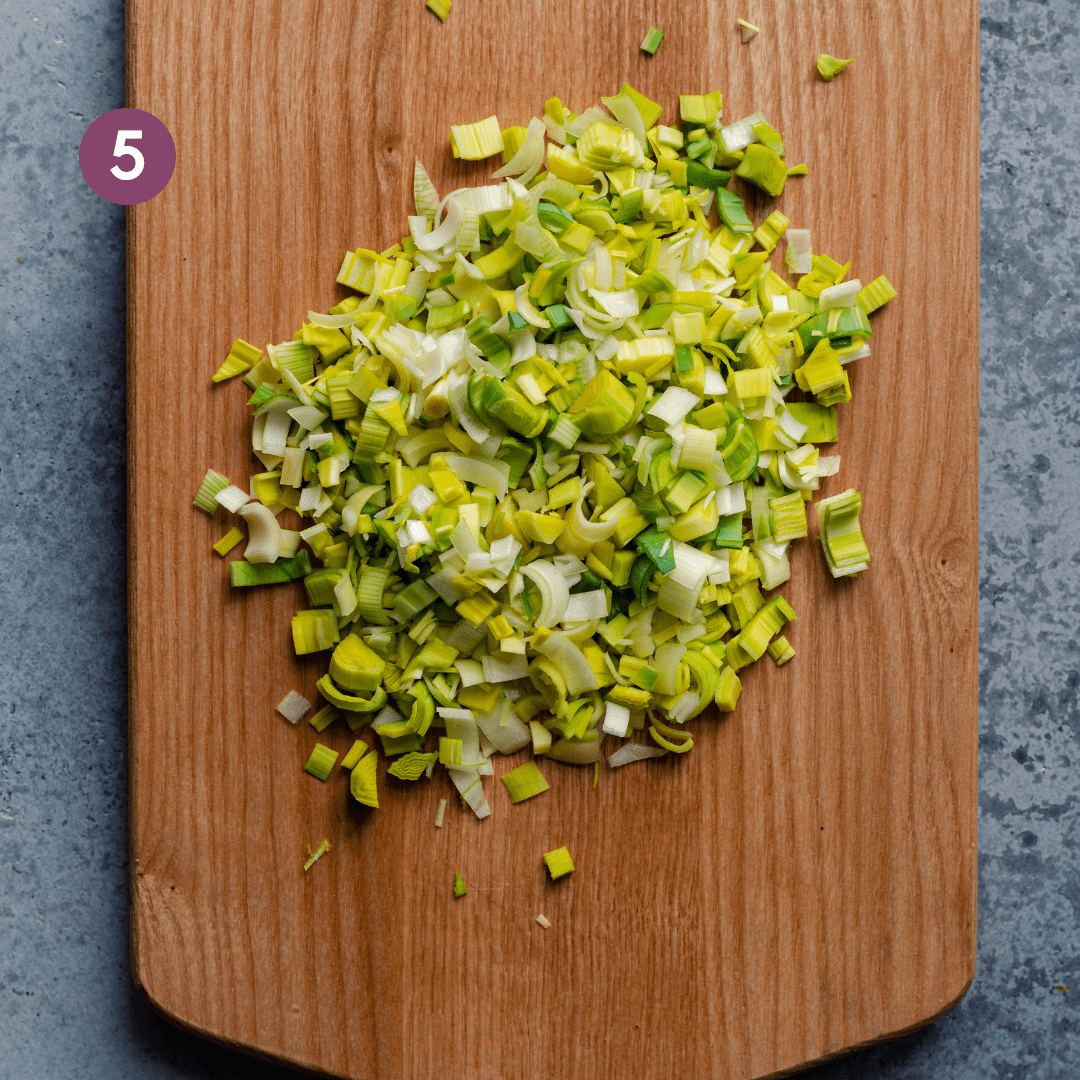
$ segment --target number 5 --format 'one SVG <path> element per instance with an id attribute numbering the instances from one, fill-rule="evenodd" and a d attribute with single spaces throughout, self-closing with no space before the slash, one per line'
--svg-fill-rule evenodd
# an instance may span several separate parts
<path id="1" fill-rule="evenodd" d="M 117 178 L 121 180 L 132 180 L 140 176 L 144 169 L 145 163 L 144 154 L 136 147 L 127 145 L 127 139 L 141 140 L 143 136 L 142 130 L 125 130 L 121 129 L 117 133 L 113 154 L 115 158 L 131 157 L 134 163 L 130 169 L 122 170 L 118 165 L 114 165 L 110 171 Z"/>

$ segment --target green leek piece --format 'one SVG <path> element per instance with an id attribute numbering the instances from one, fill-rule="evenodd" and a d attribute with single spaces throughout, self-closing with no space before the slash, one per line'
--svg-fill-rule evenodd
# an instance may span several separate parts
<path id="1" fill-rule="evenodd" d="M 308 845 L 308 857 L 304 864 L 303 869 L 305 873 L 330 849 L 331 845 L 327 839 L 323 839 L 313 852 Z"/>
<path id="2" fill-rule="evenodd" d="M 329 666 L 329 673 L 335 684 L 347 690 L 362 691 L 375 691 L 380 687 L 386 662 L 379 656 L 356 634 L 349 634 L 335 647 Z"/>
<path id="3" fill-rule="evenodd" d="M 218 506 L 215 496 L 230 485 L 229 478 L 213 470 L 208 470 L 200 484 L 193 505 L 198 508 L 212 514 L 217 510 Z"/>
<path id="4" fill-rule="evenodd" d="M 356 695 L 347 694 L 337 688 L 333 683 L 329 675 L 323 675 L 316 684 L 319 691 L 325 699 L 339 708 L 348 712 L 373 712 L 379 710 L 385 705 L 387 698 L 386 690 L 381 686 L 373 692 L 370 698 L 362 698 Z"/>
<path id="5" fill-rule="evenodd" d="M 787 170 L 781 158 L 770 148 L 760 143 L 753 143 L 746 147 L 745 155 L 735 171 L 736 175 L 752 183 L 770 195 L 776 197 L 782 193 L 787 177 Z"/>
<path id="6" fill-rule="evenodd" d="M 463 878 L 459 872 L 455 870 L 453 882 L 453 893 L 455 898 L 460 898 L 466 895 L 468 890 Z"/>
<path id="7" fill-rule="evenodd" d="M 762 120 L 752 123 L 750 126 L 756 140 L 780 157 L 784 156 L 784 146 L 782 137 L 778 131 Z"/>
<path id="8" fill-rule="evenodd" d="M 724 223 L 733 233 L 751 233 L 755 230 L 753 223 L 746 213 L 744 201 L 741 197 L 724 187 L 719 187 L 717 191 L 717 208 Z"/>
<path id="9" fill-rule="evenodd" d="M 309 718 L 309 722 L 314 729 L 319 733 L 321 733 L 342 715 L 341 711 L 332 705 L 326 705 Z"/>
<path id="10" fill-rule="evenodd" d="M 807 536 L 808 532 L 804 501 L 798 491 L 789 495 L 768 500 L 771 523 L 771 536 L 779 543 Z"/>
<path id="11" fill-rule="evenodd" d="M 629 425 L 635 416 L 635 398 L 623 382 L 605 368 L 591 379 L 569 407 L 568 416 L 582 433 L 592 438 L 612 435 Z"/>
<path id="12" fill-rule="evenodd" d="M 722 711 L 730 712 L 734 710 L 741 693 L 741 682 L 732 667 L 725 665 L 721 671 L 714 700 L 718 708 Z"/>
<path id="13" fill-rule="evenodd" d="M 770 644 L 767 650 L 769 654 L 773 659 L 777 666 L 781 666 L 791 660 L 795 655 L 795 651 L 786 638 L 782 635 L 778 635 Z"/>
<path id="14" fill-rule="evenodd" d="M 339 753 L 320 743 L 316 743 L 307 762 L 304 766 L 304 770 L 321 781 L 325 782 L 336 764 Z"/>
<path id="15" fill-rule="evenodd" d="M 831 443 L 837 440 L 836 406 L 825 406 L 812 402 L 792 402 L 787 405 L 787 410 L 796 421 L 807 426 L 807 430 L 801 441 L 808 443 Z"/>
<path id="16" fill-rule="evenodd" d="M 816 59 L 816 68 L 819 75 L 824 81 L 831 81 L 841 71 L 853 62 L 853 58 L 849 59 L 840 59 L 821 52 Z"/>
<path id="17" fill-rule="evenodd" d="M 415 781 L 421 777 L 432 763 L 436 762 L 438 758 L 437 753 L 419 753 L 414 751 L 397 758 L 388 768 L 388 774 L 404 780 Z"/>
<path id="18" fill-rule="evenodd" d="M 742 630 L 737 639 L 739 647 L 754 660 L 758 659 L 765 651 L 770 641 L 786 623 L 795 619 L 795 612 L 781 596 L 775 596 L 752 616 Z"/>
<path id="19" fill-rule="evenodd" d="M 427 0 L 426 7 L 434 13 L 438 17 L 441 22 L 445 22 L 449 14 L 452 4 L 452 0 Z"/>
<path id="20" fill-rule="evenodd" d="M 370 748 L 366 742 L 360 739 L 356 739 L 353 745 L 342 760 L 341 763 L 343 769 L 351 771 L 359 761 Z"/>
<path id="21" fill-rule="evenodd" d="M 686 167 L 687 182 L 692 185 L 712 190 L 718 190 L 727 186 L 733 173 L 704 166 L 698 162 L 690 161 Z"/>
<path id="22" fill-rule="evenodd" d="M 503 774 L 502 779 L 514 804 L 549 790 L 549 785 L 540 772 L 535 761 L 529 761 Z"/>
<path id="23" fill-rule="evenodd" d="M 557 879 L 573 872 L 575 868 L 568 849 L 564 846 L 544 854 L 543 858 L 552 881 Z"/>
<path id="24" fill-rule="evenodd" d="M 332 649 L 339 641 L 337 618 L 332 609 L 305 609 L 295 614 L 291 623 L 292 637 L 296 656 Z"/>
<path id="25" fill-rule="evenodd" d="M 733 482 L 747 479 L 758 465 L 758 447 L 752 429 L 747 421 L 740 416 L 728 429 L 721 453 L 728 476 Z"/>
<path id="26" fill-rule="evenodd" d="M 640 46 L 642 51 L 654 56 L 664 36 L 662 31 L 655 27 L 650 28 Z"/>
<path id="27" fill-rule="evenodd" d="M 712 541 L 716 547 L 737 550 L 742 547 L 742 513 L 720 516 L 717 528 Z"/>
<path id="28" fill-rule="evenodd" d="M 674 548 L 673 542 L 667 533 L 653 526 L 638 534 L 634 539 L 634 543 L 640 552 L 648 557 L 660 573 L 664 574 L 671 573 L 675 568 Z"/>
<path id="29" fill-rule="evenodd" d="M 237 560 L 230 563 L 230 584 L 234 587 L 245 587 L 257 585 L 281 583 L 302 578 L 311 573 L 312 567 L 307 550 L 302 550 L 290 558 L 280 558 L 273 563 L 249 563 L 243 560 Z"/>
<path id="30" fill-rule="evenodd" d="M 399 755 L 406 755 L 420 751 L 424 741 L 419 735 L 410 733 L 398 736 L 392 736 L 385 733 L 384 728 L 380 727 L 378 731 L 384 755 L 388 757 Z"/>

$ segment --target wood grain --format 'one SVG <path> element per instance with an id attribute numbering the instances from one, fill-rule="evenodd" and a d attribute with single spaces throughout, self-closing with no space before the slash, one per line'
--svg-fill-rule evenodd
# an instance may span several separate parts
<path id="1" fill-rule="evenodd" d="M 132 957 L 136 981 L 150 1001 L 177 1023 L 229 1044 L 334 1075 L 364 1078 L 703 1077 L 732 1080 L 776 1074 L 927 1023 L 961 997 L 974 972 L 976 907 L 977 255 L 977 42 L 975 2 L 836 0 L 613 3 L 459 0 L 443 25 L 420 2 L 130 0 L 128 101 L 165 121 L 179 151 L 172 184 L 129 215 L 129 397 Z M 491 165 L 454 163 L 446 147 L 448 125 L 497 113 L 503 124 L 526 122 L 552 93 L 581 108 L 626 80 L 671 108 L 680 93 L 722 89 L 729 120 L 759 108 L 785 133 L 790 157 L 811 167 L 775 204 L 865 281 L 884 271 L 901 294 L 875 321 L 874 355 L 852 371 L 853 402 L 840 415 L 841 473 L 823 491 L 858 487 L 874 566 L 855 581 L 832 582 L 810 541 L 792 558 L 795 662 L 779 671 L 766 660 L 750 671 L 734 717 L 700 721 L 694 753 L 600 774 L 550 763 L 551 793 L 512 809 L 500 782 L 488 784 L 494 815 L 482 824 L 452 804 L 444 829 L 432 827 L 446 778 L 410 787 L 381 782 L 381 810 L 359 809 L 340 774 L 323 786 L 299 769 L 317 736 L 276 717 L 273 705 L 293 687 L 312 699 L 325 659 L 290 660 L 288 624 L 301 592 L 287 587 L 231 593 L 211 545 L 229 526 L 190 510 L 190 499 L 207 465 L 241 478 L 250 472 L 244 387 L 208 383 L 235 336 L 259 343 L 288 339 L 309 307 L 324 310 L 341 295 L 332 282 L 345 248 L 390 246 L 405 230 L 413 156 L 422 158 L 442 192 L 488 175 Z M 555 885 L 544 879 L 540 854 L 567 843 L 579 870 Z M 830 85 L 812 76 L 819 50 L 857 60 Z M 327 836 L 333 850 L 303 875 L 303 849 Z M 637 49 L 650 24 L 667 32 L 655 59 Z M 455 903 L 449 888 L 455 868 L 470 882 L 469 896 Z M 737 15 L 763 27 L 749 46 L 740 44 Z M 350 733 L 330 728 L 323 740 L 344 751 Z"/>

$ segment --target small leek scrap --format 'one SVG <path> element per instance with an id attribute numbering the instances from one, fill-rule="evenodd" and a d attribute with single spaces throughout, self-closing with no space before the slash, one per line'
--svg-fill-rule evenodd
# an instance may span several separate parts
<path id="1" fill-rule="evenodd" d="M 223 491 L 230 487 L 229 478 L 209 468 L 206 473 L 197 491 L 193 505 L 212 515 L 218 508 L 217 496 Z"/>
<path id="2" fill-rule="evenodd" d="M 276 711 L 295 726 L 311 707 L 311 703 L 295 690 L 289 692 L 276 707 Z"/>
<path id="3" fill-rule="evenodd" d="M 535 921 L 545 930 L 551 927 L 551 921 L 542 913 L 541 913 L 536 916 Z"/>
<path id="4" fill-rule="evenodd" d="M 778 665 L 790 661 L 793 610 L 778 591 L 791 577 L 790 549 L 808 538 L 807 504 L 838 471 L 840 460 L 820 448 L 837 441 L 837 415 L 851 399 L 850 365 L 870 356 L 872 317 L 896 292 L 883 275 L 863 287 L 848 263 L 811 249 L 810 234 L 777 210 L 753 218 L 732 177 L 778 193 L 787 177 L 786 138 L 757 110 L 724 125 L 720 91 L 681 95 L 670 126 L 661 107 L 624 82 L 618 93 L 578 114 L 554 96 L 527 123 L 500 130 L 496 116 L 454 128 L 451 150 L 469 161 L 500 154 L 494 181 L 441 197 L 417 161 L 408 234 L 385 251 L 347 250 L 337 279 L 346 295 L 325 314 L 311 311 L 289 339 L 254 357 L 241 379 L 250 393 L 253 475 L 239 485 L 211 469 L 200 483 L 196 506 L 245 516 L 249 541 L 244 558 L 229 562 L 229 583 L 238 588 L 303 580 L 307 603 L 290 624 L 295 654 L 327 656 L 311 727 L 340 737 L 352 797 L 375 808 L 380 755 L 397 793 L 442 771 L 479 820 L 492 813 L 483 783 L 497 773 L 491 758 L 532 748 L 532 760 L 502 776 L 515 803 L 547 789 L 539 757 L 594 768 L 665 757 L 669 768 L 703 741 L 695 720 L 737 709 L 742 673 L 768 653 Z M 858 523 L 859 495 L 846 492 L 817 502 L 818 528 L 832 574 L 857 574 L 870 559 Z M 338 752 L 319 745 L 307 769 L 328 779 Z M 312 706 L 288 698 L 281 710 L 295 724 Z M 785 245 L 787 277 L 771 268 Z M 379 739 L 354 738 L 366 725 Z"/>
<path id="5" fill-rule="evenodd" d="M 304 865 L 303 869 L 305 873 L 330 849 L 331 845 L 327 839 L 323 839 L 313 852 L 309 844 L 307 848 L 308 857 Z"/>
<path id="6" fill-rule="evenodd" d="M 455 898 L 460 898 L 466 895 L 468 890 L 463 878 L 459 872 L 455 870 L 453 882 L 453 892 Z"/>
<path id="7" fill-rule="evenodd" d="M 234 527 L 229 530 L 222 538 L 213 545 L 213 549 L 218 555 L 223 557 L 244 539 L 244 534 L 238 529 Z"/>
<path id="8" fill-rule="evenodd" d="M 552 880 L 556 880 L 573 872 L 575 868 L 567 848 L 564 846 L 544 854 L 543 858 Z"/>
<path id="9" fill-rule="evenodd" d="M 211 378 L 214 383 L 225 381 L 247 371 L 259 362 L 263 352 L 258 348 L 237 337 L 225 360 Z"/>
<path id="10" fill-rule="evenodd" d="M 650 55 L 655 55 L 656 52 L 664 37 L 664 33 L 655 27 L 651 27 L 642 42 L 640 47 L 642 51 Z"/>
<path id="11" fill-rule="evenodd" d="M 436 15 L 441 22 L 445 22 L 451 8 L 452 4 L 451 0 L 427 0 L 426 7 Z"/>
<path id="12" fill-rule="evenodd" d="M 742 34 L 742 43 L 748 43 L 756 34 L 760 32 L 760 28 L 739 17 L 736 24 L 741 28 Z"/>
<path id="13" fill-rule="evenodd" d="M 838 73 L 852 63 L 854 58 L 846 59 L 839 59 L 828 54 L 822 53 L 817 56 L 816 65 L 817 72 L 823 81 L 832 81 Z"/>
<path id="14" fill-rule="evenodd" d="M 520 766 L 503 774 L 502 779 L 508 791 L 512 802 L 516 804 L 548 790 L 549 785 L 541 774 L 535 760 L 526 762 Z"/>
<path id="15" fill-rule="evenodd" d="M 316 743 L 304 767 L 304 771 L 324 782 L 327 780 L 336 763 L 339 756 L 338 752 L 320 743 Z"/>

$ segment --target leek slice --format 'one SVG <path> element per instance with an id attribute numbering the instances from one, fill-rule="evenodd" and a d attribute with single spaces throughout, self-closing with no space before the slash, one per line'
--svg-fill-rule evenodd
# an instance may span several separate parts
<path id="1" fill-rule="evenodd" d="M 816 68 L 819 75 L 824 81 L 831 81 L 841 71 L 853 62 L 853 58 L 847 59 L 840 59 L 821 52 L 816 59 Z"/>

